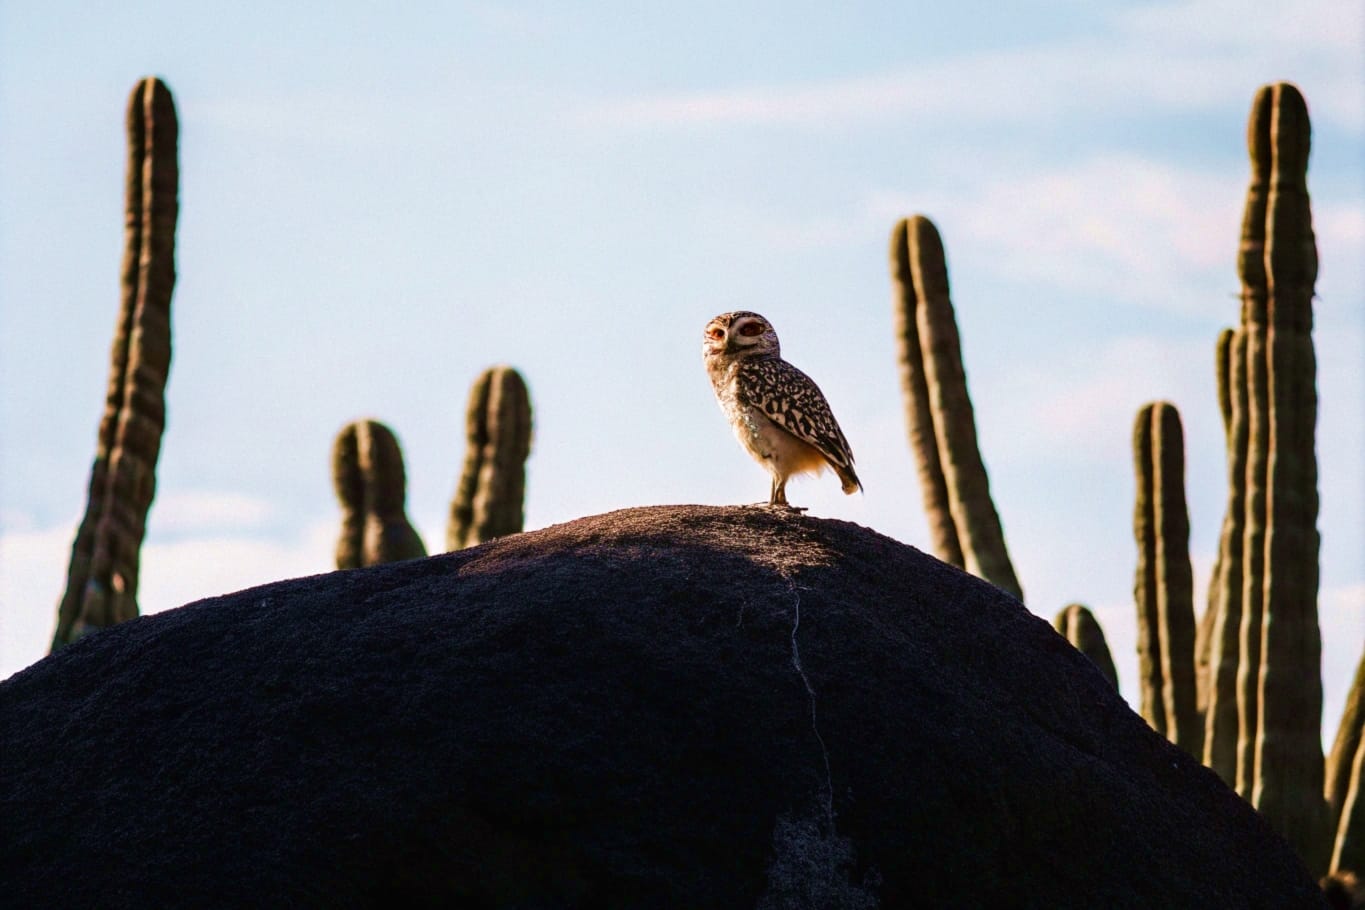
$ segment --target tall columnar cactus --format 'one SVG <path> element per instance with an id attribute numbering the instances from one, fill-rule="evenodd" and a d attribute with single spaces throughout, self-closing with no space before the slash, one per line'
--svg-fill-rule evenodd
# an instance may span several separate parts
<path id="1" fill-rule="evenodd" d="M 1245 553 L 1260 553 L 1261 579 L 1244 585 L 1244 634 L 1255 626 L 1246 617 L 1258 613 L 1260 637 L 1252 803 L 1298 850 L 1311 870 L 1321 871 L 1327 861 L 1327 808 L 1323 798 L 1321 640 L 1317 611 L 1319 548 L 1315 430 L 1317 406 L 1315 355 L 1311 337 L 1312 307 L 1317 261 L 1306 180 L 1311 128 L 1304 99 L 1294 86 L 1280 82 L 1259 91 L 1252 114 L 1251 149 L 1254 175 L 1248 201 L 1248 222 L 1265 201 L 1262 227 L 1247 231 L 1243 252 L 1245 273 L 1244 323 L 1247 327 L 1251 413 Z M 1258 245 L 1262 247 L 1262 268 L 1256 269 L 1248 261 Z M 1247 608 L 1258 597 L 1259 610 Z"/>
<path id="2" fill-rule="evenodd" d="M 895 322 L 911 443 L 917 459 L 925 508 L 936 554 L 1022 599 L 1022 592 L 1007 552 L 1000 520 L 990 495 L 988 477 L 979 451 L 972 404 L 968 395 L 957 327 L 950 297 L 943 244 L 935 227 L 927 218 L 918 215 L 897 223 L 891 238 L 891 269 L 895 293 Z"/>
<path id="3" fill-rule="evenodd" d="M 1330 870 L 1365 870 L 1365 655 L 1362 655 L 1346 704 L 1338 731 L 1326 765 L 1325 793 L 1328 801 L 1334 839 Z"/>
<path id="4" fill-rule="evenodd" d="M 1202 722 L 1196 707 L 1192 570 L 1188 552 L 1189 524 L 1184 489 L 1184 455 L 1183 432 L 1177 409 L 1167 402 L 1156 402 L 1139 409 L 1134 428 L 1134 455 L 1137 484 L 1134 530 L 1138 548 L 1135 594 L 1138 611 L 1138 648 L 1142 715 L 1160 733 L 1195 756 L 1201 753 Z"/>
<path id="5" fill-rule="evenodd" d="M 1347 697 L 1345 708 L 1325 769 L 1325 795 L 1329 805 L 1331 826 L 1335 833 L 1331 869 L 1365 870 L 1365 654 L 1363 654 Z"/>
<path id="6" fill-rule="evenodd" d="M 342 508 L 342 529 L 336 551 L 336 563 L 340 570 L 426 556 L 422 541 L 405 514 L 406 482 L 402 453 L 398 440 L 387 426 L 372 419 L 347 424 L 336 437 L 332 451 L 332 468 L 334 487 Z"/>
<path id="7" fill-rule="evenodd" d="M 1206 607 L 1199 621 L 1196 636 L 1196 705 L 1201 717 L 1207 717 L 1207 710 L 1211 697 L 1209 690 L 1214 647 L 1213 640 L 1219 613 L 1217 601 L 1220 590 L 1218 580 L 1221 573 L 1222 551 L 1221 542 L 1211 572 L 1211 582 L 1208 589 Z M 1216 345 L 1215 360 L 1218 402 L 1226 441 L 1231 431 L 1232 409 L 1231 362 L 1235 332 L 1231 329 L 1225 329 L 1220 332 Z M 1208 741 L 1206 729 L 1205 750 L 1207 754 Z M 1227 781 L 1232 782 L 1233 777 L 1227 777 Z M 1224 522 L 1226 534 L 1227 517 Z"/>
<path id="8" fill-rule="evenodd" d="M 1334 818 L 1339 816 L 1349 787 L 1350 767 L 1359 745 L 1365 738 L 1365 654 L 1362 654 L 1352 685 L 1348 693 L 1345 707 L 1337 733 L 1325 767 L 1325 786 L 1324 791 Z"/>
<path id="9" fill-rule="evenodd" d="M 170 90 L 157 78 L 145 78 L 133 88 L 126 117 L 128 144 L 120 314 L 112 347 L 110 376 L 103 415 L 100 422 L 86 509 L 76 535 L 51 649 L 55 650 L 88 632 L 136 617 L 140 553 L 147 514 L 155 493 L 155 471 L 165 423 L 165 390 L 171 358 L 170 306 L 175 280 L 174 246 L 178 209 L 178 122 Z"/>
<path id="10" fill-rule="evenodd" d="M 523 379 L 514 368 L 497 365 L 483 372 L 472 386 L 466 416 L 467 450 L 462 473 L 451 506 L 446 546 L 451 551 L 478 544 L 499 536 L 520 532 L 524 523 L 525 463 L 530 451 L 532 434 L 532 414 L 529 393 Z"/>
<path id="11" fill-rule="evenodd" d="M 1365 868 L 1365 742 L 1357 748 L 1350 771 L 1349 786 L 1343 802 L 1330 857 L 1330 870 L 1334 872 Z"/>
<path id="12" fill-rule="evenodd" d="M 1054 620 L 1054 627 L 1078 650 L 1091 660 L 1114 688 L 1118 689 L 1117 672 L 1101 627 L 1091 612 L 1085 606 L 1074 602 L 1058 613 Z"/>
<path id="13" fill-rule="evenodd" d="M 1224 416 L 1229 491 L 1215 568 L 1211 578 L 1208 609 L 1212 614 L 1212 626 L 1209 636 L 1208 676 L 1204 717 L 1204 763 L 1246 797 L 1239 774 L 1239 670 L 1241 650 L 1242 601 L 1246 579 L 1244 552 L 1246 524 L 1246 501 L 1249 430 L 1249 403 L 1246 376 L 1246 330 L 1241 327 L 1220 332 L 1216 361 L 1219 384 L 1220 409 Z"/>

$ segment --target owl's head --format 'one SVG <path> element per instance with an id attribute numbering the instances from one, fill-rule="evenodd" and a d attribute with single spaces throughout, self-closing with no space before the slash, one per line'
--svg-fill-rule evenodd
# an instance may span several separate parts
<path id="1" fill-rule="evenodd" d="M 779 342 L 774 329 L 767 319 L 757 313 L 746 311 L 736 311 L 717 316 L 708 323 L 704 331 L 703 342 L 703 357 L 707 360 L 719 358 L 745 358 L 765 356 L 780 356 Z"/>

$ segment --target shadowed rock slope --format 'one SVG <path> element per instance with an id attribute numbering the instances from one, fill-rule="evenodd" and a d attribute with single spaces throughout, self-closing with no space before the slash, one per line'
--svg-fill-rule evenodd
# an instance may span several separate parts
<path id="1" fill-rule="evenodd" d="M 1089 662 L 1040 619 L 994 587 L 858 525 L 753 509 L 686 506 L 626 510 L 510 537 L 457 553 L 267 585 L 131 621 L 85 638 L 0 685 L 0 890 L 9 906 L 574 907 L 1322 907 L 1320 894 L 1288 848 L 1214 776 L 1147 728 Z"/>

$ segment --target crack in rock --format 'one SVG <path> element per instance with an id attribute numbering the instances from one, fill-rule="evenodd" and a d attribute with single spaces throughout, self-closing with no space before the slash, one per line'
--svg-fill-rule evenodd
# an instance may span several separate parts
<path id="1" fill-rule="evenodd" d="M 793 613 L 793 623 L 790 637 L 791 649 L 791 663 L 801 680 L 808 695 L 812 731 L 820 748 L 825 774 L 823 800 L 826 819 L 830 832 L 835 831 L 834 818 L 831 765 L 828 750 L 818 727 L 817 716 L 816 693 L 802 665 L 797 637 L 801 619 L 801 599 L 799 589 L 791 579 L 787 578 L 788 587 L 794 598 Z"/>

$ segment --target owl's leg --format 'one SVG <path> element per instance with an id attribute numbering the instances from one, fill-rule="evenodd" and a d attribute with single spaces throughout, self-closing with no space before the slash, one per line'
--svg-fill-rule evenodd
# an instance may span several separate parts
<path id="1" fill-rule="evenodd" d="M 769 506 L 771 508 L 779 508 L 799 512 L 808 510 L 804 507 L 797 507 L 792 505 L 787 501 L 785 493 L 785 486 L 787 478 L 783 477 L 780 479 L 774 474 Z"/>

